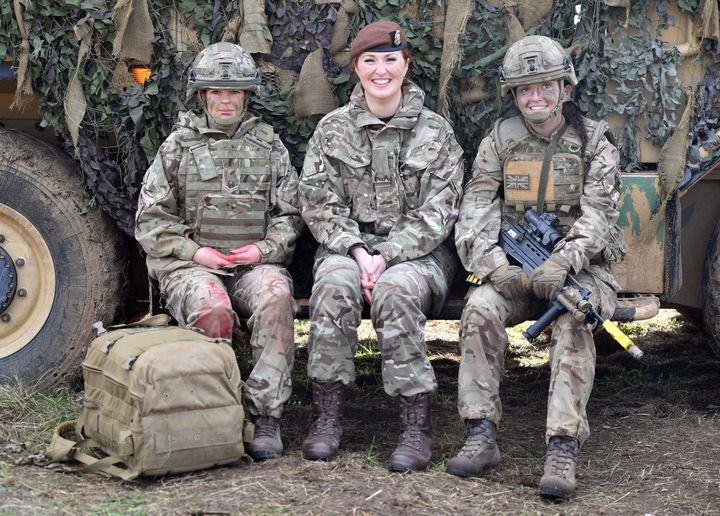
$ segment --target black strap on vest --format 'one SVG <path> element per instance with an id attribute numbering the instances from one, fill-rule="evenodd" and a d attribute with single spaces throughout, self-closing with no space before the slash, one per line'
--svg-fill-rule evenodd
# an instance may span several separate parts
<path id="1" fill-rule="evenodd" d="M 545 210 L 545 199 L 550 165 L 559 141 L 568 126 L 567 122 L 555 135 L 554 135 L 545 151 L 540 178 L 536 205 L 538 213 L 542 214 Z"/>

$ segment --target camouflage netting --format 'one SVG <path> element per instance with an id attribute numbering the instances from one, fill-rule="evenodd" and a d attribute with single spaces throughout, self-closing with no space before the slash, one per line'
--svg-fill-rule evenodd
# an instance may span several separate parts
<path id="1" fill-rule="evenodd" d="M 77 157 L 93 197 L 127 233 L 132 231 L 136 197 L 144 172 L 180 110 L 185 109 L 185 71 L 198 49 L 217 40 L 239 42 L 254 55 L 263 73 L 263 94 L 253 97 L 251 107 L 275 127 L 291 150 L 294 164 L 300 167 L 306 143 L 322 114 L 346 102 L 354 83 L 348 68 L 347 42 L 364 24 L 379 19 L 396 19 L 404 26 L 413 51 L 411 78 L 427 91 L 427 106 L 449 116 L 470 162 L 480 140 L 497 117 L 513 111 L 508 99 L 500 99 L 497 74 L 506 46 L 526 34 L 541 34 L 556 38 L 573 54 L 580 82 L 574 97 L 583 111 L 596 118 L 618 113 L 628 118 L 617 136 L 625 171 L 642 170 L 638 147 L 641 137 L 665 147 L 664 155 L 676 158 L 662 169 L 666 192 L 699 176 L 719 155 L 720 101 L 717 44 L 719 37 L 717 0 L 685 0 L 672 4 L 693 16 L 700 62 L 710 62 L 704 81 L 684 94 L 676 68 L 683 58 L 676 48 L 661 43 L 660 35 L 678 21 L 668 13 L 670 2 L 614 0 L 583 1 L 551 0 L 322 0 L 280 1 L 244 0 L 14 0 L 0 5 L 0 52 L 13 56 L 18 76 L 18 104 L 34 93 L 41 101 L 43 126 L 53 127 L 70 152 Z M 128 68 L 137 63 L 150 63 L 153 73 L 143 87 L 133 82 Z M 647 13 L 659 12 L 660 26 L 653 26 Z M 686 159 L 679 160 L 675 149 L 690 147 Z"/>

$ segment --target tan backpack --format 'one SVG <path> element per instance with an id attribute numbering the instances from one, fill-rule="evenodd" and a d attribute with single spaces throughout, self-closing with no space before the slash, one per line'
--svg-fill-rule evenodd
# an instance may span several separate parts
<path id="1" fill-rule="evenodd" d="M 52 462 L 77 460 L 85 464 L 84 471 L 102 471 L 127 480 L 141 475 L 154 476 L 203 469 L 244 459 L 243 436 L 244 411 L 242 406 L 240 373 L 233 350 L 224 340 L 205 337 L 200 333 L 189 329 L 167 326 L 168 316 L 159 315 L 134 324 L 113 327 L 92 341 L 82 365 L 85 388 L 85 397 L 81 416 L 77 421 L 60 425 L 46 454 Z M 87 452 L 91 448 L 99 449 L 109 456 L 99 459 Z"/>

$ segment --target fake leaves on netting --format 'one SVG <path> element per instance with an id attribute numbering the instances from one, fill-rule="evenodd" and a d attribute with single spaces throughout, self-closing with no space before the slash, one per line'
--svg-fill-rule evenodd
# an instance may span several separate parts
<path id="1" fill-rule="evenodd" d="M 640 163 L 636 139 L 636 132 L 640 119 L 645 122 L 646 134 L 642 135 L 658 145 L 664 144 L 677 124 L 677 112 L 682 92 L 676 66 L 682 58 L 677 52 L 663 47 L 652 30 L 652 23 L 648 17 L 646 2 L 633 2 L 628 21 L 629 30 L 623 30 L 617 23 L 617 13 L 607 6 L 602 6 L 597 17 L 581 19 L 583 33 L 596 36 L 600 41 L 590 40 L 584 51 L 576 62 L 578 75 L 582 82 L 578 86 L 575 97 L 580 108 L 592 118 L 603 118 L 613 113 L 626 115 L 627 119 L 617 139 L 624 171 L 638 170 Z"/>
<path id="2" fill-rule="evenodd" d="M 703 172 L 707 165 L 720 158 L 720 139 L 717 134 L 720 129 L 720 61 L 709 62 L 706 75 L 699 86 L 696 101 L 696 110 L 690 123 L 689 140 L 689 146 L 685 172 L 686 176 L 693 177 L 697 176 Z"/>
<path id="3" fill-rule="evenodd" d="M 314 2 L 267 2 L 265 10 L 269 29 L 273 37 L 271 52 L 268 58 L 270 62 L 282 68 L 299 72 L 308 54 L 319 47 L 328 49 L 332 35 L 332 30 L 336 17 L 336 10 L 329 4 L 315 5 Z"/>
<path id="4" fill-rule="evenodd" d="M 699 0 L 678 0 L 678 7 L 682 10 L 687 12 L 693 15 L 695 14 L 699 5 Z"/>

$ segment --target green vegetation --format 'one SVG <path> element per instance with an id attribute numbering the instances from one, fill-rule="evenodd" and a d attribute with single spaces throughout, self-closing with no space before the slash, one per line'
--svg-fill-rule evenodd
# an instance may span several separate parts
<path id="1" fill-rule="evenodd" d="M 625 370 L 611 376 L 596 377 L 593 392 L 606 395 L 610 393 L 615 396 L 620 396 L 630 391 L 635 391 L 637 392 L 650 389 L 660 389 L 664 391 L 672 390 L 672 385 L 677 385 L 681 380 L 679 376 L 672 371 L 659 371 L 642 368 Z"/>
<path id="2" fill-rule="evenodd" d="M 0 441 L 7 441 L 19 443 L 25 443 L 31 447 L 47 444 L 51 438 L 54 428 L 61 423 L 76 418 L 80 410 L 81 394 L 64 390 L 60 390 L 48 393 L 39 393 L 30 387 L 16 381 L 12 383 L 0 386 Z"/>

